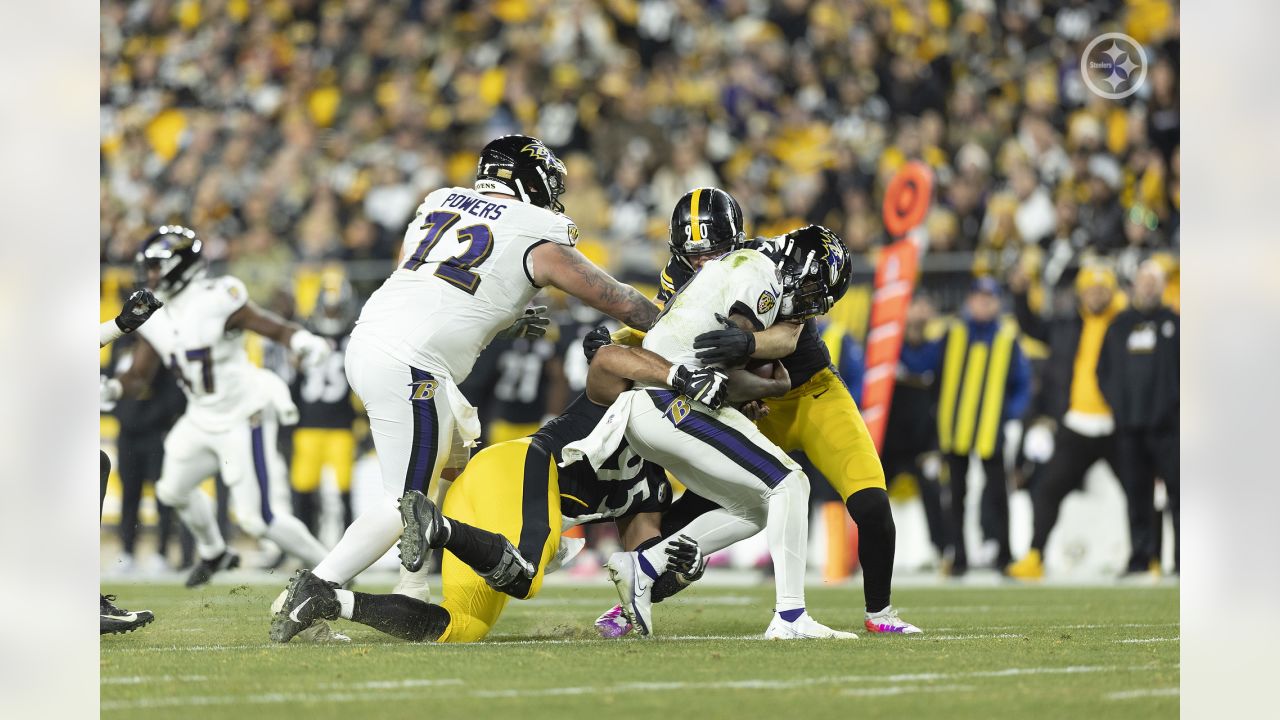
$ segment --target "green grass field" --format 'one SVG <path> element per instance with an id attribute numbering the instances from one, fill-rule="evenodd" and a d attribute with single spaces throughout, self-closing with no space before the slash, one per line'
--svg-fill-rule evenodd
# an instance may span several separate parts
<path id="1" fill-rule="evenodd" d="M 1176 587 L 1063 588 L 1059 587 L 953 587 L 899 589 L 894 604 L 927 633 L 913 637 L 861 636 L 857 641 L 766 642 L 752 638 L 764 632 L 772 602 L 772 588 L 701 587 L 655 609 L 655 625 L 664 638 L 600 641 L 589 628 L 592 620 L 613 602 L 611 588 L 549 587 L 534 601 L 511 603 L 490 642 L 467 646 L 405 643 L 351 622 L 335 624 L 354 641 L 345 645 L 273 645 L 267 641 L 268 605 L 281 586 L 212 585 L 196 592 L 169 585 L 111 585 L 125 607 L 154 609 L 157 622 L 132 634 L 101 638 L 101 705 L 103 717 L 156 718 L 440 718 L 647 717 L 654 718 L 842 717 L 971 718 L 1004 717 L 1136 718 L 1177 716 L 1179 683 L 1178 592 Z M 861 630 L 860 589 L 818 587 L 809 589 L 809 611 L 828 625 Z"/>

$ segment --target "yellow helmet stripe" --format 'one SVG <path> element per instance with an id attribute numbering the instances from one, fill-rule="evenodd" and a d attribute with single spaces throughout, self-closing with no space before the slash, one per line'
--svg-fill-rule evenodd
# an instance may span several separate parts
<path id="1" fill-rule="evenodd" d="M 700 188 L 694 190 L 691 202 L 691 225 L 692 241 L 699 244 L 702 240 L 700 229 L 699 208 L 700 195 L 702 191 Z"/>

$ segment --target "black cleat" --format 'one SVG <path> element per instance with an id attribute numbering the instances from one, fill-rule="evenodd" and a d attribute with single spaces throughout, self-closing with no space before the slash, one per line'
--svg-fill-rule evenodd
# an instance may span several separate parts
<path id="1" fill-rule="evenodd" d="M 194 566 L 185 583 L 186 587 L 193 588 L 207 583 L 216 572 L 234 569 L 240 565 L 240 556 L 232 551 L 226 550 L 216 558 L 207 560 L 202 559 Z"/>
<path id="2" fill-rule="evenodd" d="M 298 571 L 289 584 L 285 601 L 279 611 L 273 616 L 269 634 L 272 641 L 285 644 L 317 620 L 335 620 L 339 618 L 341 606 L 332 584 L 314 575 L 310 570 L 304 569 Z"/>
<path id="3" fill-rule="evenodd" d="M 154 615 L 150 610 L 130 611 L 116 607 L 113 603 L 115 595 L 100 595 L 100 634 L 117 634 L 130 632 L 151 623 L 154 619 Z"/>
<path id="4" fill-rule="evenodd" d="M 401 499 L 399 505 L 404 528 L 399 545 L 401 565 L 412 573 L 421 569 L 430 550 L 443 547 L 448 538 L 448 531 L 444 524 L 443 516 L 438 507 L 420 492 L 415 490 L 409 490 Z"/>

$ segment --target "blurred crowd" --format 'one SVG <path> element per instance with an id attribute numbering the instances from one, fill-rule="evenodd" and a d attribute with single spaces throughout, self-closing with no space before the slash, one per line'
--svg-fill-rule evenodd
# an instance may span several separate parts
<path id="1" fill-rule="evenodd" d="M 1081 378 L 1093 378 L 1106 331 L 1130 295 L 1143 298 L 1126 332 L 1166 342 L 1156 309 L 1177 306 L 1180 190 L 1177 2 L 1170 0 L 380 0 L 107 0 L 101 5 L 101 260 L 105 266 L 127 265 L 150 228 L 168 221 L 196 227 L 214 263 L 245 281 L 253 299 L 284 314 L 310 312 L 300 277 L 309 268 L 341 263 L 360 297 L 384 278 L 420 198 L 441 185 L 471 185 L 477 150 L 497 135 L 521 131 L 541 137 L 569 166 L 565 209 L 581 229 L 583 251 L 627 281 L 652 284 L 665 258 L 668 215 L 680 195 L 695 186 L 722 186 L 741 201 L 751 235 L 771 235 L 811 221 L 836 229 L 857 258 L 856 282 L 866 284 L 885 236 L 879 210 L 888 179 L 910 159 L 925 162 L 935 173 L 934 203 L 924 222 L 931 257 L 951 257 L 953 274 L 926 272 L 911 318 L 884 460 L 888 471 L 919 475 L 935 546 L 962 573 L 967 562 L 950 493 L 965 492 L 946 476 L 966 473 L 937 426 L 939 397 L 964 388 L 940 388 L 952 320 L 934 317 L 939 308 L 997 343 L 995 330 L 974 327 L 977 296 L 997 298 L 977 315 L 1016 319 L 1028 369 L 994 417 L 1023 423 L 1005 462 L 1004 438 L 976 455 L 989 479 L 1007 470 L 1015 488 L 1048 476 L 1037 498 L 1036 563 L 1064 493 L 1080 485 L 1085 467 L 1049 470 L 1054 444 L 1112 464 L 1134 502 L 1149 504 L 1152 449 L 1176 434 L 1177 402 L 1127 412 L 1135 416 L 1068 429 L 1067 414 L 1105 408 L 1124 387 L 1168 387 L 1150 368 L 1109 368 L 1114 386 L 1054 398 Z M 490 441 L 523 434 L 563 406 L 586 372 L 576 340 L 597 321 L 588 311 L 558 306 L 555 334 L 544 342 L 493 346 L 480 361 L 468 395 L 484 412 Z M 1080 54 L 1098 34 L 1124 32 L 1143 45 L 1149 62 L 1144 85 L 1124 100 L 1106 100 L 1087 89 L 1080 72 Z M 850 293 L 827 327 L 837 366 L 855 391 L 868 303 L 866 290 Z M 1088 340 L 1049 332 L 1087 319 L 1082 291 L 1102 282 L 1079 268 L 1101 268 L 1114 303 Z M 983 491 L 983 538 L 996 544 L 986 563 L 1009 563 L 1007 501 Z M 1133 572 L 1159 557 L 1159 540 L 1147 516 L 1135 518 Z M 1161 480 L 1176 484 L 1176 468 L 1160 468 Z"/>
<path id="2" fill-rule="evenodd" d="M 214 259 L 225 260 L 263 302 L 295 262 L 392 258 L 407 220 L 424 194 L 444 184 L 470 184 L 476 150 L 495 135 L 519 131 L 538 135 L 568 162 L 567 210 L 616 274 L 652 276 L 673 202 L 690 187 L 715 184 L 731 191 L 746 208 L 749 230 L 762 236 L 814 221 L 836 228 L 855 252 L 871 254 L 883 240 L 878 208 L 886 178 L 908 159 L 921 159 L 936 171 L 936 204 L 926 221 L 934 252 L 975 252 L 975 271 L 999 272 L 1025 255 L 1053 271 L 1091 253 L 1118 257 L 1127 278 L 1146 254 L 1178 247 L 1179 163 L 1178 18 L 1170 0 L 723 0 L 531 0 L 293 0 L 109 0 L 101 5 L 102 262 L 125 263 L 150 225 L 179 220 L 200 230 Z M 1150 68 L 1142 90 L 1122 102 L 1089 93 L 1079 73 L 1079 55 L 1090 40 L 1105 31 L 1124 31 L 1145 45 Z"/>

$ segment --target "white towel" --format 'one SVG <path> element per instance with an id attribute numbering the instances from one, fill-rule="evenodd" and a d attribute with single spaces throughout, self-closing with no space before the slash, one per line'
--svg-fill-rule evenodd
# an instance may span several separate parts
<path id="1" fill-rule="evenodd" d="M 477 410 L 465 397 L 454 381 L 447 374 L 441 373 L 435 376 L 444 389 L 445 397 L 455 420 L 456 432 L 464 447 L 472 447 L 476 446 L 481 433 L 481 428 Z"/>
<path id="2" fill-rule="evenodd" d="M 631 412 L 631 406 L 636 396 L 641 390 L 631 390 L 621 394 L 607 411 L 604 417 L 587 437 L 567 444 L 561 452 L 562 461 L 559 466 L 563 467 L 584 459 L 588 460 L 594 469 L 598 470 L 604 462 L 614 454 L 625 439 L 625 433 Z"/>

